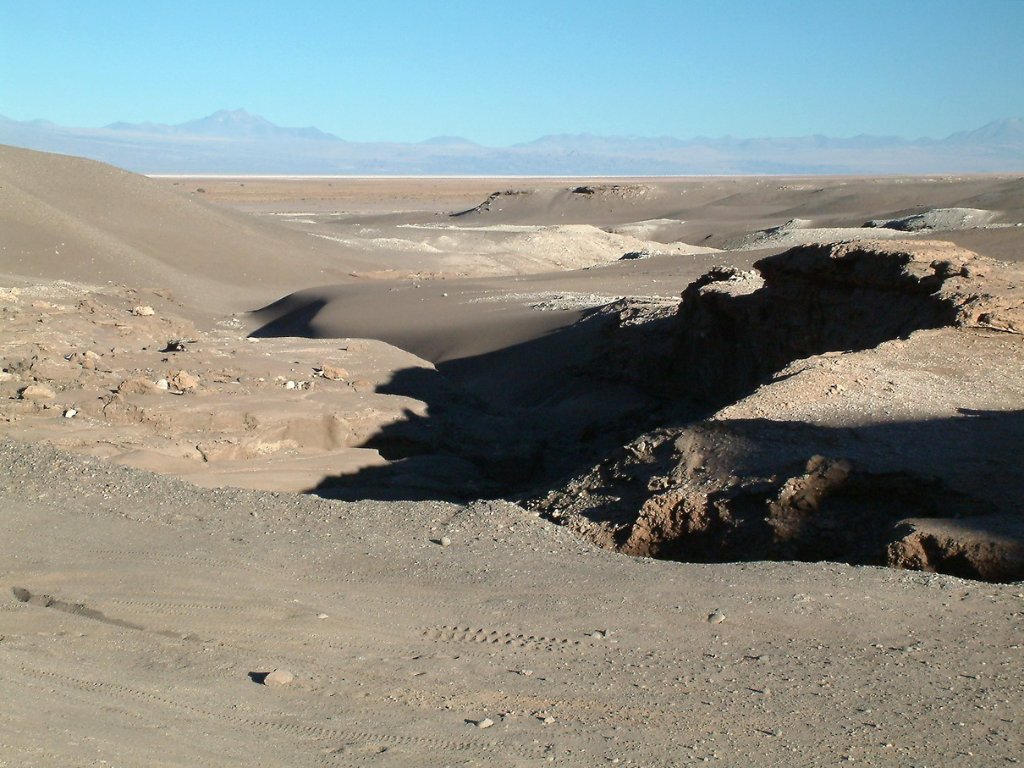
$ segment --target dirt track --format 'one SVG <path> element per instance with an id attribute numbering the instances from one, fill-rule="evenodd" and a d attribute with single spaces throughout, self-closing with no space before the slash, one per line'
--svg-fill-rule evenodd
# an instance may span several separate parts
<path id="1" fill-rule="evenodd" d="M 0 670 L 18 706 L 3 708 L 2 754 L 11 765 L 116 764 L 462 765 L 611 764 L 666 766 L 714 760 L 753 765 L 831 765 L 846 759 L 873 765 L 986 765 L 1017 759 L 1021 708 L 1019 631 L 1024 602 L 1019 586 L 988 585 L 920 573 L 820 564 L 690 565 L 638 560 L 599 550 L 509 504 L 355 503 L 251 492 L 199 490 L 175 480 L 55 454 L 50 449 L 5 443 L 1 449 L 5 596 L 0 603 Z M 296 681 L 280 689 L 258 685 L 249 674 L 289 669 Z"/>

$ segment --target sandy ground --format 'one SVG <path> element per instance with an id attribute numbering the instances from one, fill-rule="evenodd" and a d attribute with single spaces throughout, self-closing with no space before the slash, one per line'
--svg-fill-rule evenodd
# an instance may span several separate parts
<path id="1" fill-rule="evenodd" d="M 832 179 L 145 179 L 92 162 L 0 148 L 0 491 L 4 547 L 0 554 L 0 691 L 17 705 L 0 710 L 0 765 L 687 765 L 998 765 L 1019 762 L 1022 744 L 1021 442 L 1024 181 L 1015 177 Z M 827 549 L 766 551 L 729 537 L 704 558 L 749 561 L 699 564 L 627 556 L 685 551 L 679 509 L 650 499 L 718 499 L 723 520 L 742 523 L 751 499 L 807 499 L 836 478 L 855 480 L 824 513 L 818 533 L 879 526 L 867 486 L 893 492 L 883 506 L 903 536 L 894 564 L 948 573 L 870 567 L 879 557 Z M 830 284 L 814 264 L 876 264 Z M 874 243 L 842 250 L 786 250 L 839 239 Z"/>
<path id="2" fill-rule="evenodd" d="M 690 565 L 633 559 L 596 549 L 507 503 L 352 503 L 234 491 L 205 492 L 176 481 L 7 443 L 2 447 L 4 521 L 4 583 L 25 591 L 0 601 L 0 665 L 7 694 L 19 703 L 3 708 L 0 750 L 9 765 L 536 765 L 540 764 L 668 766 L 712 761 L 727 764 L 999 765 L 1019 760 L 1022 710 L 1020 631 L 1024 601 L 1019 585 L 985 585 L 937 575 L 822 564 Z M 282 688 L 256 684 L 249 675 L 287 669 L 296 679 Z"/>

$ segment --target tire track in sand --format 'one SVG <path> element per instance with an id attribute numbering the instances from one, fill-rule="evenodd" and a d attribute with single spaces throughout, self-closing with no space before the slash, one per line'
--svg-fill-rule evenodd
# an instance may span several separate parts
<path id="1" fill-rule="evenodd" d="M 116 701 L 140 701 L 165 709 L 177 711 L 201 720 L 215 720 L 266 734 L 271 733 L 283 734 L 307 741 L 327 741 L 342 742 L 346 745 L 357 743 L 369 746 L 380 745 L 411 748 L 421 755 L 425 751 L 470 754 L 491 758 L 505 754 L 513 754 L 524 758 L 537 757 L 536 753 L 532 750 L 516 744 L 506 743 L 428 738 L 394 733 L 382 733 L 359 729 L 348 729 L 324 726 L 311 723 L 293 723 L 267 718 L 246 717 L 208 709 L 143 690 L 107 681 L 84 679 L 18 664 L 14 669 L 26 678 L 74 689 L 103 695 Z"/>

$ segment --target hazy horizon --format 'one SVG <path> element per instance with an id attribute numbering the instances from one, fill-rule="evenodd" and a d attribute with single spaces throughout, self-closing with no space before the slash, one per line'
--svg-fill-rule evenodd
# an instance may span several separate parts
<path id="1" fill-rule="evenodd" d="M 995 124 L 1024 122 L 1024 117 L 1013 114 L 1004 115 L 984 124 L 964 124 L 947 134 L 937 135 L 908 136 L 890 133 L 829 135 L 825 134 L 777 135 L 741 135 L 735 134 L 709 135 L 683 135 L 631 133 L 627 134 L 598 134 L 590 132 L 568 132 L 538 135 L 520 142 L 504 145 L 490 144 L 462 134 L 433 135 L 406 141 L 394 141 L 386 139 L 374 139 L 356 140 L 324 130 L 321 126 L 302 121 L 292 124 L 278 124 L 243 106 L 222 108 L 208 114 L 191 118 L 177 123 L 164 123 L 151 119 L 145 119 L 134 122 L 114 120 L 102 125 L 76 125 L 62 124 L 46 115 L 38 115 L 27 118 L 14 118 L 0 111 L 0 118 L 26 123 L 48 123 L 60 128 L 71 128 L 87 130 L 118 130 L 154 128 L 182 128 L 226 115 L 237 115 L 268 123 L 275 128 L 290 129 L 311 129 L 325 133 L 325 138 L 335 138 L 346 142 L 416 144 L 446 141 L 476 144 L 482 147 L 505 148 L 529 144 L 546 139 L 565 137 L 581 139 L 644 141 L 670 140 L 683 141 L 707 140 L 716 141 L 755 141 L 759 140 L 825 138 L 841 140 L 857 139 L 862 137 L 896 139 L 908 141 L 941 141 L 959 133 L 971 132 Z"/>
<path id="2" fill-rule="evenodd" d="M 300 5 L 186 2 L 160 7 L 122 2 L 29 4 L 0 0 L 0 113 L 16 121 L 43 119 L 67 126 L 100 127 L 116 122 L 178 124 L 239 106 L 280 126 L 313 126 L 350 141 L 415 142 L 453 135 L 489 146 L 509 146 L 552 134 L 693 138 L 698 137 L 890 136 L 937 139 L 1024 112 L 1024 51 L 1017 41 L 1024 26 L 1024 3 L 996 0 L 973 3 L 855 2 L 839 5 L 801 0 L 774 6 L 737 3 L 638 2 L 627 7 L 611 2 L 521 3 L 508 7 L 453 2 L 441 11 L 415 3 L 383 2 L 370 7 L 318 1 Z"/>
<path id="3" fill-rule="evenodd" d="M 1024 169 L 1024 119 L 1009 118 L 955 133 L 941 139 L 908 139 L 882 136 L 832 137 L 823 136 L 736 138 L 612 137 L 572 134 L 546 136 L 502 148 L 453 138 L 406 143 L 349 141 L 312 127 L 283 127 L 244 111 L 223 111 L 175 126 L 118 122 L 100 129 L 63 126 L 50 122 L 0 120 L 0 143 L 104 161 L 129 170 L 152 175 L 366 176 L 510 177 L 808 175 L 860 175 L 874 173 L 960 173 L 1015 172 Z"/>

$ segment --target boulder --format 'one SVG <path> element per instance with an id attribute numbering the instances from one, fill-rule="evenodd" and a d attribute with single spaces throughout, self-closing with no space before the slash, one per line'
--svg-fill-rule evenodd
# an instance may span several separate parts
<path id="1" fill-rule="evenodd" d="M 19 390 L 19 397 L 24 400 L 37 401 L 52 400 L 56 396 L 53 390 L 49 387 L 45 385 L 36 383 L 27 386 Z"/>

